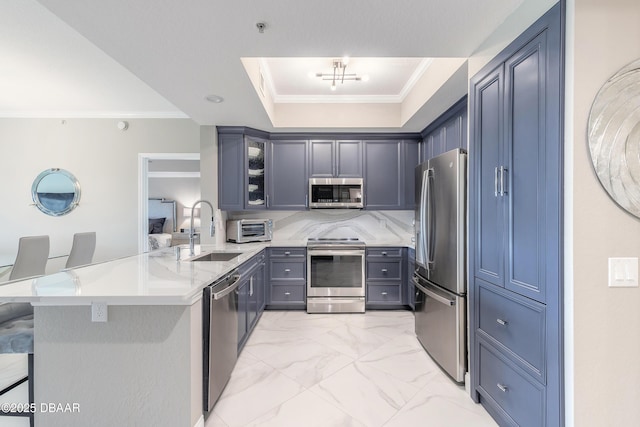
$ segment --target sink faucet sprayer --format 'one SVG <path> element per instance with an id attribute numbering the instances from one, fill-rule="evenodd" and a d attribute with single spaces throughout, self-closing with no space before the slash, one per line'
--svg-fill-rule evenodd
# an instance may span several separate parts
<path id="1" fill-rule="evenodd" d="M 194 250 L 194 242 L 196 234 L 194 230 L 194 212 L 197 205 L 203 203 L 204 203 L 210 206 L 212 217 L 211 215 L 210 233 L 210 237 L 213 237 L 215 234 L 214 209 L 212 205 L 209 201 L 205 200 L 199 200 L 194 203 L 191 209 L 190 230 L 189 236 L 190 254 L 191 256 L 195 255 Z"/>

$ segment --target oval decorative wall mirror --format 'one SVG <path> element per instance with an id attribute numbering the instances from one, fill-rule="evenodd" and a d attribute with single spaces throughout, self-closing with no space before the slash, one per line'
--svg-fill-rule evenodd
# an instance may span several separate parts
<path id="1" fill-rule="evenodd" d="M 588 138 L 592 161 L 597 175 L 604 188 L 617 204 L 640 219 L 640 60 L 636 60 L 622 68 L 604 84 L 598 93 L 592 105 L 588 123 Z"/>
<path id="2" fill-rule="evenodd" d="M 73 210 L 79 203 L 81 193 L 79 183 L 73 174 L 63 169 L 53 168 L 44 171 L 37 176 L 32 185 L 31 191 L 33 200 L 38 209 L 47 215 L 56 216 L 61 216 L 67 214 Z"/>

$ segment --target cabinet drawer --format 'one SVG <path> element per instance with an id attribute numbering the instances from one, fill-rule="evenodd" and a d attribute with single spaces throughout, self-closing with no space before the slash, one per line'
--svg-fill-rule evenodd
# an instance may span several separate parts
<path id="1" fill-rule="evenodd" d="M 305 303 L 305 284 L 288 285 L 276 284 L 272 284 L 271 289 L 271 296 L 270 301 L 272 304 L 301 303 Z"/>
<path id="2" fill-rule="evenodd" d="M 369 257 L 402 257 L 402 248 L 391 247 L 393 248 L 366 248 L 366 255 Z"/>
<path id="3" fill-rule="evenodd" d="M 401 280 L 401 274 L 402 270 L 401 265 L 401 260 L 395 261 L 392 260 L 388 261 L 367 261 L 366 266 L 366 275 L 367 279 L 378 279 Z"/>
<path id="4" fill-rule="evenodd" d="M 479 340 L 479 391 L 482 396 L 487 399 L 490 405 L 496 405 L 503 409 L 513 420 L 517 425 L 525 427 L 530 426 L 535 427 L 543 425 L 545 393 L 544 387 L 533 379 L 520 372 L 513 366 L 507 362 L 507 358 L 494 349 Z"/>
<path id="5" fill-rule="evenodd" d="M 304 280 L 304 274 L 305 262 L 285 261 L 280 262 L 272 259 L 270 263 L 270 280 L 284 280 L 289 279 Z"/>
<path id="6" fill-rule="evenodd" d="M 366 301 L 373 303 L 386 303 L 401 304 L 401 289 L 400 282 L 396 284 L 374 285 L 367 285 L 366 294 Z"/>
<path id="7" fill-rule="evenodd" d="M 299 258 L 306 258 L 306 249 L 297 247 L 281 247 L 277 248 L 270 248 L 270 257 L 278 257 Z"/>
<path id="8" fill-rule="evenodd" d="M 524 365 L 544 383 L 545 376 L 545 356 L 546 352 L 545 325 L 545 306 L 531 300 L 512 295 L 508 291 L 500 290 L 493 290 L 494 286 L 489 284 L 483 284 L 477 288 L 479 303 L 478 307 L 479 327 L 480 331 L 505 346 L 519 358 L 524 361 Z"/>

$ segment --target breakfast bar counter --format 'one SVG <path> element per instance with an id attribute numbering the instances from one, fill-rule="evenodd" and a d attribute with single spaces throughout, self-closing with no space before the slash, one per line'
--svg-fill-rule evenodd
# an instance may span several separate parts
<path id="1" fill-rule="evenodd" d="M 181 427 L 203 426 L 202 294 L 204 288 L 259 253 L 267 245 L 261 244 L 225 245 L 197 247 L 196 257 L 209 253 L 241 253 L 229 261 L 191 261 L 188 248 L 182 248 L 181 260 L 177 261 L 173 248 L 143 254 L 65 271 L 41 278 L 11 282 L 0 286 L 0 302 L 30 302 L 34 307 L 34 376 L 35 402 L 31 407 L 35 412 L 35 425 L 74 427 L 127 425 L 146 426 L 167 425 Z M 106 312 L 106 321 L 93 321 L 92 305 Z"/>

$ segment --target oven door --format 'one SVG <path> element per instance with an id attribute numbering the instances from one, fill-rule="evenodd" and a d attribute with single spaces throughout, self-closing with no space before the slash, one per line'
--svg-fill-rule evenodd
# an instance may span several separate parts
<path id="1" fill-rule="evenodd" d="M 336 249 L 308 249 L 307 266 L 308 279 L 307 284 L 307 297 L 365 297 L 365 292 L 365 251 L 357 249 L 350 250 Z"/>

